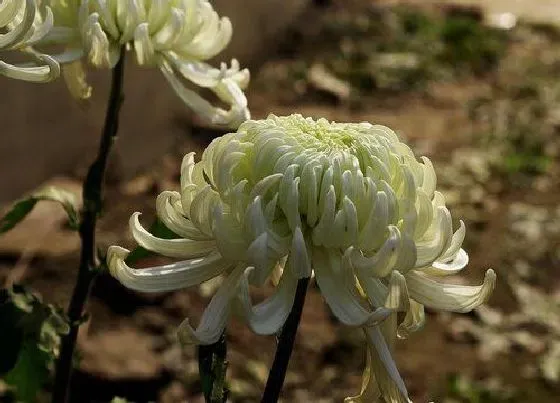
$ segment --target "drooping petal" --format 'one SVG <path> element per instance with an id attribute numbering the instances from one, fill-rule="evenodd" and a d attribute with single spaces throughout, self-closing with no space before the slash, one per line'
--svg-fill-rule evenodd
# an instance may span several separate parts
<path id="1" fill-rule="evenodd" d="M 214 106 L 194 91 L 187 88 L 181 81 L 175 69 L 168 62 L 163 62 L 159 68 L 178 96 L 196 113 L 206 120 L 214 124 L 232 127 L 238 127 L 240 123 L 248 119 L 250 116 L 247 106 L 247 100 L 243 94 L 235 85 L 233 81 L 226 83 L 232 95 L 231 98 L 234 102 L 230 106 L 230 110 L 225 110 L 221 108 Z M 169 58 L 169 53 L 165 55 Z"/>
<path id="2" fill-rule="evenodd" d="M 92 93 L 92 87 L 87 83 L 86 75 L 82 61 L 78 60 L 65 64 L 63 67 L 63 77 L 69 91 L 72 96 L 77 99 L 84 100 L 90 98 Z"/>
<path id="3" fill-rule="evenodd" d="M 384 307 L 388 293 L 388 289 L 386 285 L 379 279 L 362 270 L 357 272 L 357 275 L 360 285 L 364 291 L 371 305 L 377 308 L 380 307 Z"/>
<path id="4" fill-rule="evenodd" d="M 307 248 L 303 234 L 299 225 L 294 232 L 290 253 L 291 265 L 292 269 L 298 278 L 303 278 L 311 276 L 311 262 L 309 258 Z"/>
<path id="5" fill-rule="evenodd" d="M 406 339 L 410 334 L 419 330 L 424 326 L 425 321 L 425 317 L 424 306 L 412 299 L 409 299 L 409 305 L 403 322 L 399 324 L 397 334 L 398 338 L 402 339 Z"/>
<path id="6" fill-rule="evenodd" d="M 382 324 L 365 328 L 366 335 L 368 342 L 374 347 L 371 349 L 372 355 L 372 368 L 384 401 L 391 403 L 408 403 L 412 401 L 408 398 L 406 386 L 399 372 L 391 353 L 392 346 L 396 337 L 396 314 L 392 314 L 390 318 L 386 319 Z"/>
<path id="7" fill-rule="evenodd" d="M 245 274 L 239 283 L 240 291 L 238 295 L 238 312 L 245 318 L 252 330 L 258 334 L 265 335 L 275 334 L 283 325 L 291 310 L 293 303 L 298 280 L 293 274 L 291 269 L 287 267 L 283 272 L 278 284 L 273 295 L 262 302 L 253 306 L 251 300 L 249 293 L 249 281 L 248 283 L 249 269 Z"/>
<path id="8" fill-rule="evenodd" d="M 188 318 L 181 323 L 178 329 L 177 333 L 180 343 L 185 344 L 189 344 L 206 345 L 214 343 L 219 339 L 226 326 L 232 304 L 232 300 L 238 292 L 238 285 L 244 270 L 244 265 L 238 265 L 226 278 L 223 282 L 205 310 L 197 328 L 195 329 L 191 326 Z"/>
<path id="9" fill-rule="evenodd" d="M 139 65 L 155 65 L 156 63 L 155 50 L 149 34 L 149 27 L 148 23 L 142 23 L 136 27 L 134 34 L 134 46 L 137 60 Z"/>
<path id="10" fill-rule="evenodd" d="M 387 276 L 393 268 L 399 256 L 401 237 L 400 231 L 395 226 L 389 226 L 388 229 L 389 235 L 379 250 L 371 256 L 364 256 L 360 250 L 353 249 L 350 257 L 351 257 L 352 264 L 358 271 L 367 271 L 369 275 L 381 278 Z"/>
<path id="11" fill-rule="evenodd" d="M 268 246 L 268 232 L 264 232 L 254 240 L 249 246 L 247 250 L 248 262 L 253 265 L 255 269 L 251 276 L 252 283 L 262 285 L 268 277 L 275 264 L 271 256 Z"/>
<path id="12" fill-rule="evenodd" d="M 343 323 L 350 326 L 361 326 L 374 324 L 386 318 L 391 311 L 384 308 L 379 308 L 374 311 L 371 311 L 363 305 L 354 284 L 349 284 L 343 277 L 341 265 L 342 258 L 341 254 L 327 249 L 315 247 L 313 250 L 314 271 L 318 285 L 324 298 L 335 316 Z"/>
<path id="13" fill-rule="evenodd" d="M 468 312 L 485 302 L 489 297 L 494 288 L 496 280 L 496 274 L 491 268 L 486 272 L 483 284 L 479 286 L 473 286 L 453 285 L 436 282 L 420 272 L 414 270 L 409 272 L 406 277 L 408 287 L 411 297 L 418 302 L 430 308 L 463 313 Z"/>
<path id="14" fill-rule="evenodd" d="M 185 258 L 194 258 L 206 255 L 216 249 L 216 244 L 214 240 L 203 240 L 199 241 L 188 239 L 165 239 L 156 237 L 147 231 L 141 224 L 139 220 L 140 213 L 136 212 L 131 217 L 129 223 L 129 227 L 136 242 L 143 247 L 151 251 L 156 252 L 168 257 Z"/>
<path id="15" fill-rule="evenodd" d="M 224 257 L 236 261 L 248 260 L 248 243 L 244 236 L 242 225 L 240 224 L 230 212 L 224 212 L 222 205 L 215 206 L 214 215 L 214 237 L 218 248 Z"/>
<path id="16" fill-rule="evenodd" d="M 385 306 L 386 307 L 395 311 L 406 311 L 408 307 L 409 296 L 405 278 L 402 274 L 397 271 L 392 271 L 387 291 L 388 290 Z"/>
<path id="17" fill-rule="evenodd" d="M 219 275 L 231 266 L 231 262 L 224 259 L 219 253 L 215 252 L 210 254 L 204 258 L 187 260 L 165 265 L 141 269 L 135 269 L 130 267 L 126 264 L 125 260 L 129 253 L 129 250 L 116 246 L 112 246 L 108 249 L 107 260 L 107 264 L 112 275 L 127 288 L 145 292 L 159 292 L 170 291 L 193 286 L 201 283 Z"/>
<path id="18" fill-rule="evenodd" d="M 370 350 L 374 347 L 369 343 L 367 343 L 366 352 L 366 365 L 362 377 L 362 383 L 361 390 L 359 395 L 345 398 L 344 403 L 369 403 L 377 401 L 380 394 L 379 388 L 378 388 L 372 366 L 373 366 L 372 359 L 373 352 Z"/>

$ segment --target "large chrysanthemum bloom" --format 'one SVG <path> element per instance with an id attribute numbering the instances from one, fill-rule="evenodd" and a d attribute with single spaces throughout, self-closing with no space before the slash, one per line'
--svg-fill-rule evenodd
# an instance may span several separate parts
<path id="1" fill-rule="evenodd" d="M 482 285 L 473 287 L 450 285 L 439 282 L 439 278 L 459 272 L 469 260 L 461 245 L 466 230 L 462 222 L 455 233 L 442 195 L 436 191 L 436 177 L 431 163 L 426 157 L 419 162 L 408 147 L 388 128 L 367 123 L 342 124 L 292 115 L 245 122 L 237 131 L 214 140 L 203 153 L 201 161 L 195 164 L 193 154 L 186 155 L 182 167 L 180 192 L 166 191 L 159 195 L 156 205 L 159 219 L 181 238 L 169 240 L 156 238 L 142 227 L 137 212 L 131 217 L 130 227 L 135 240 L 143 247 L 169 257 L 187 259 L 174 264 L 144 269 L 132 269 L 125 262 L 129 250 L 114 246 L 108 250 L 110 272 L 125 286 L 142 291 L 157 292 L 191 286 L 225 273 L 225 279 L 207 308 L 196 331 L 186 321 L 180 326 L 179 335 L 184 342 L 211 343 L 216 341 L 224 329 L 229 311 L 233 309 L 245 317 L 251 328 L 259 334 L 272 334 L 281 328 L 292 306 L 298 279 L 313 274 L 322 294 L 335 315 L 344 324 L 364 328 L 368 342 L 368 362 L 362 394 L 352 400 L 368 402 L 381 393 L 387 402 L 408 401 L 407 391 L 391 356 L 391 350 L 398 333 L 403 337 L 420 327 L 424 319 L 424 305 L 434 309 L 465 312 L 485 301 L 494 287 L 495 273 L 489 269 Z M 277 285 L 272 297 L 253 307 L 247 286 L 262 284 L 269 277 Z M 397 325 L 397 312 L 404 312 L 404 320 Z"/>
<path id="2" fill-rule="evenodd" d="M 229 43 L 232 33 L 231 21 L 226 17 L 220 18 L 207 0 L 44 0 L 51 8 L 54 14 L 55 26 L 39 45 L 62 45 L 66 51 L 54 57 L 63 64 L 63 74 L 73 95 L 83 98 L 90 97 L 91 90 L 86 81 L 82 60 L 86 60 L 92 65 L 99 68 L 113 68 L 120 58 L 120 48 L 124 45 L 134 49 L 137 61 L 142 66 L 158 66 L 179 97 L 195 112 L 214 124 L 236 127 L 249 117 L 246 98 L 243 92 L 249 81 L 249 70 L 241 70 L 238 61 L 232 60 L 230 68 L 224 63 L 217 69 L 204 62 L 219 54 Z M 227 110 L 214 105 L 186 86 L 189 84 L 211 90 L 220 102 L 228 106 Z"/>
<path id="3" fill-rule="evenodd" d="M 26 54 L 32 59 L 32 63 L 14 64 L 0 60 L 0 74 L 11 78 L 34 82 L 48 82 L 58 77 L 60 73 L 60 66 L 52 57 L 36 52 L 31 47 L 48 33 L 53 24 L 53 14 L 48 7 L 38 6 L 34 0 L 0 0 L 0 51 L 20 51 Z"/>

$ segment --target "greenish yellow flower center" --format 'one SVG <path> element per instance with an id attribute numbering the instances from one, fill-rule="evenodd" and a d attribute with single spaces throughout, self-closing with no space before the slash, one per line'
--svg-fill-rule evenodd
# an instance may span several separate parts
<path id="1" fill-rule="evenodd" d="M 292 122 L 286 122 L 286 128 L 295 139 L 305 148 L 314 148 L 336 150 L 346 150 L 354 144 L 356 139 L 347 129 L 336 123 L 331 123 L 323 119 L 317 121 L 303 120 Z"/>

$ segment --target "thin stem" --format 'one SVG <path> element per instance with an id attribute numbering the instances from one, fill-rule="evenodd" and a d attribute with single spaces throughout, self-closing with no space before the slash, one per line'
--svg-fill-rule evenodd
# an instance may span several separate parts
<path id="1" fill-rule="evenodd" d="M 293 348 L 297 331 L 301 318 L 304 304 L 309 282 L 309 278 L 303 278 L 298 281 L 293 306 L 287 319 L 280 335 L 276 352 L 263 395 L 261 403 L 276 403 L 280 395 Z"/>
<path id="2" fill-rule="evenodd" d="M 52 403 L 65 403 L 68 399 L 68 392 L 72 370 L 73 358 L 79 327 L 82 321 L 84 307 L 89 295 L 96 273 L 97 265 L 95 233 L 98 215 L 102 207 L 102 188 L 109 153 L 117 134 L 119 114 L 124 97 L 123 90 L 125 55 L 123 46 L 119 60 L 112 72 L 112 79 L 110 92 L 104 127 L 96 159 L 90 166 L 83 185 L 83 205 L 79 230 L 81 242 L 81 251 L 78 275 L 68 308 L 68 316 L 70 327 L 69 333 L 62 338 L 60 353 L 55 366 L 55 376 L 52 399 Z"/>
<path id="3" fill-rule="evenodd" d="M 203 392 L 206 403 L 226 403 L 229 392 L 225 386 L 225 382 L 227 367 L 227 346 L 225 332 L 217 342 L 210 345 L 202 345 L 198 347 L 198 356 L 199 370 Z"/>

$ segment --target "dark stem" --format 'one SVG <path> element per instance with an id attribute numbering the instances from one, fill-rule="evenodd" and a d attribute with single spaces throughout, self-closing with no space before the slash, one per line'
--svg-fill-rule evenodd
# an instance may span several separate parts
<path id="1" fill-rule="evenodd" d="M 276 403 L 280 395 L 293 348 L 297 331 L 301 318 L 304 304 L 309 282 L 309 278 L 303 278 L 298 281 L 293 305 L 289 315 L 282 329 L 273 363 L 270 371 L 261 403 Z"/>
<path id="2" fill-rule="evenodd" d="M 68 399 L 68 393 L 73 363 L 73 357 L 79 328 L 82 322 L 84 307 L 96 274 L 98 265 L 95 236 L 97 219 L 102 207 L 102 188 L 109 152 L 117 134 L 119 113 L 124 98 L 123 89 L 125 55 L 123 46 L 119 60 L 112 72 L 112 80 L 104 127 L 96 159 L 90 166 L 82 188 L 83 202 L 79 231 L 81 242 L 81 251 L 78 275 L 68 308 L 68 316 L 70 327 L 69 333 L 62 338 L 60 353 L 55 366 L 55 376 L 52 399 L 52 403 L 65 403 Z"/>
<path id="3" fill-rule="evenodd" d="M 225 385 L 227 366 L 226 355 L 227 357 L 227 346 L 225 332 L 217 342 L 210 345 L 202 345 L 198 347 L 198 356 L 199 372 L 201 380 L 202 388 L 206 403 L 224 403 L 227 401 L 228 391 Z"/>

